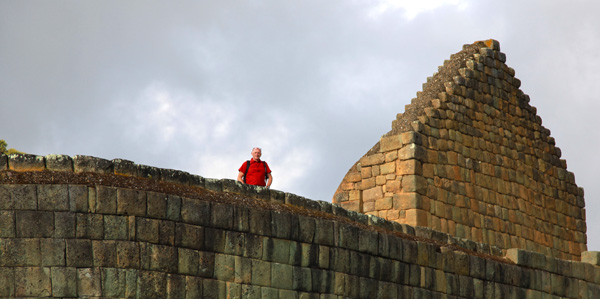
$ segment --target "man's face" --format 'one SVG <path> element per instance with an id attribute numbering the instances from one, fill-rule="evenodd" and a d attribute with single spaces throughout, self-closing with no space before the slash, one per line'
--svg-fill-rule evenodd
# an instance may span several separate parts
<path id="1" fill-rule="evenodd" d="M 258 161 L 260 159 L 261 155 L 261 150 L 257 149 L 255 149 L 251 152 L 252 158 L 256 161 Z"/>

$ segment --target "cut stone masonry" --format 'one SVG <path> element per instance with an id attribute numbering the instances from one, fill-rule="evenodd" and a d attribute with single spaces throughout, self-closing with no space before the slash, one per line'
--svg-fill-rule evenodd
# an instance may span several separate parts
<path id="1" fill-rule="evenodd" d="M 520 248 L 563 259 L 578 260 L 587 243 L 583 189 L 576 185 L 573 173 L 568 171 L 566 161 L 560 158 L 561 152 L 530 102 L 530 98 L 519 89 L 521 82 L 515 76 L 515 71 L 506 65 L 506 56 L 495 39 L 464 46 L 462 51 L 453 55 L 423 86 L 423 90 L 392 123 L 391 131 L 382 136 L 379 142 L 351 167 L 339 186 L 332 201 L 347 209 L 415 226 L 423 226 L 458 237 L 497 246 L 503 249 Z"/>

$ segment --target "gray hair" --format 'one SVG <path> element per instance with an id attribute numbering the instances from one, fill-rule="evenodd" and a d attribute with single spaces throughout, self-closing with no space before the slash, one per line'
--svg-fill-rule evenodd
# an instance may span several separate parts
<path id="1" fill-rule="evenodd" d="M 254 151 L 256 149 L 257 149 L 262 152 L 262 149 L 259 147 L 255 147 L 251 150 Z"/>

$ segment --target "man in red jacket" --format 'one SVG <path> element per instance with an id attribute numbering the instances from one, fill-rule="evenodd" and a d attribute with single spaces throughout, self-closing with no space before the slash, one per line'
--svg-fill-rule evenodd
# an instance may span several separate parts
<path id="1" fill-rule="evenodd" d="M 264 186 L 269 188 L 273 180 L 270 169 L 266 162 L 260 160 L 262 153 L 261 148 L 257 147 L 253 148 L 251 154 L 253 158 L 243 163 L 239 170 L 237 181 L 251 185 Z"/>

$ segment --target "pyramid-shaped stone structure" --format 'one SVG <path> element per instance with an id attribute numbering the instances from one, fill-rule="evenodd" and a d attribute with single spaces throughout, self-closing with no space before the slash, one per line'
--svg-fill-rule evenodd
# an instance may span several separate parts
<path id="1" fill-rule="evenodd" d="M 526 95 L 520 88 L 521 83 L 515 76 L 515 70 L 506 65 L 506 56 L 495 39 L 463 46 L 463 50 L 451 56 L 427 82 L 417 96 L 393 122 L 391 131 L 382 136 L 379 142 L 351 167 L 335 193 L 333 201 L 347 209 L 411 225 L 428 227 L 451 235 L 504 248 L 520 248 L 563 259 L 579 260 L 582 251 L 586 251 L 586 228 L 583 189 L 576 185 L 573 173 L 568 171 L 566 161 L 561 158 L 561 152 Z"/>

